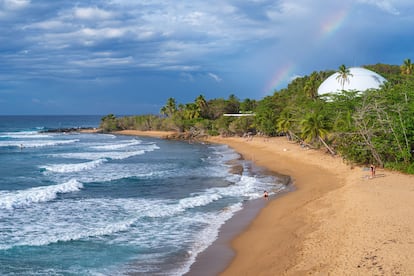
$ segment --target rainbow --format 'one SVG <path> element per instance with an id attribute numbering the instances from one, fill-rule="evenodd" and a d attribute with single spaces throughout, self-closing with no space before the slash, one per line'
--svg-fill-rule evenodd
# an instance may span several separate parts
<path id="1" fill-rule="evenodd" d="M 264 90 L 265 94 L 273 93 L 275 89 L 288 80 L 293 73 L 295 68 L 295 66 L 293 62 L 288 62 L 283 66 L 278 69 L 274 75 L 273 73 L 273 77 Z"/>
<path id="2" fill-rule="evenodd" d="M 315 37 L 314 41 L 316 47 L 320 44 L 324 43 L 328 38 L 332 36 L 339 30 L 346 20 L 347 16 L 349 15 L 351 6 L 346 6 L 339 10 L 335 13 L 328 16 L 323 21 L 320 27 L 320 31 Z M 276 70 L 272 75 L 271 80 L 267 84 L 264 89 L 265 96 L 272 93 L 280 86 L 288 83 L 294 76 L 295 71 L 298 67 L 297 63 L 292 61 L 288 61 Z"/>
<path id="3" fill-rule="evenodd" d="M 330 15 L 321 26 L 319 38 L 319 43 L 320 43 L 328 38 L 337 32 L 343 24 L 349 13 L 349 8 L 347 8 L 341 10 L 337 13 L 331 16 Z"/>

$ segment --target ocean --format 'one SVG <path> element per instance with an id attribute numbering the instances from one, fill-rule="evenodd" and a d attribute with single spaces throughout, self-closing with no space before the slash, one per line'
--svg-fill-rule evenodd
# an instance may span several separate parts
<path id="1" fill-rule="evenodd" d="M 197 256 L 216 240 L 221 226 L 243 208 L 245 202 L 261 198 L 265 189 L 275 194 L 284 190 L 285 186 L 277 176 L 269 174 L 245 160 L 227 146 L 108 134 L 64 133 L 50 133 L 45 131 L 51 129 L 77 127 L 98 127 L 101 116 L 0 116 L 0 275 L 182 275 L 189 271 Z M 243 167 L 242 173 L 232 170 L 233 166 Z"/>

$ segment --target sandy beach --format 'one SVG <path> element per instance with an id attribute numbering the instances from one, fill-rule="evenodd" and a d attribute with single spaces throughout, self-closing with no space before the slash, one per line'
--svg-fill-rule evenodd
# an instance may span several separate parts
<path id="1" fill-rule="evenodd" d="M 296 190 L 270 202 L 245 231 L 234 240 L 232 245 L 237 255 L 222 275 L 414 275 L 414 188 L 414 177 L 394 172 L 377 169 L 375 178 L 370 178 L 369 168 L 353 167 L 345 164 L 340 157 L 333 157 L 321 151 L 306 149 L 281 137 L 268 139 L 258 138 L 248 141 L 241 138 L 214 138 L 210 141 L 227 144 L 259 165 L 278 172 L 292 176 Z"/>
<path id="2" fill-rule="evenodd" d="M 296 190 L 269 202 L 246 229 L 231 242 L 236 255 L 222 275 L 414 275 L 414 207 L 414 176 L 378 169 L 375 177 L 371 179 L 369 168 L 348 166 L 340 157 L 327 154 L 322 150 L 315 150 L 304 148 L 281 137 L 266 139 L 256 137 L 249 141 L 242 138 L 209 137 L 208 142 L 227 144 L 248 159 L 272 171 L 291 176 L 293 180 Z M 147 136 L 164 137 L 159 134 L 147 132 Z M 128 132 L 129 135 L 142 135 L 136 132 Z"/>

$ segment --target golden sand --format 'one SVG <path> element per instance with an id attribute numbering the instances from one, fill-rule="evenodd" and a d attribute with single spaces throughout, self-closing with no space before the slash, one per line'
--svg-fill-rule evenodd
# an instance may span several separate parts
<path id="1" fill-rule="evenodd" d="M 236 252 L 236 257 L 222 275 L 414 275 L 414 177 L 394 172 L 377 169 L 376 177 L 370 178 L 369 168 L 351 167 L 345 164 L 340 157 L 333 157 L 321 151 L 306 149 L 283 138 L 273 138 L 266 140 L 258 137 L 249 142 L 241 138 L 213 138 L 209 141 L 227 144 L 259 165 L 281 173 L 291 175 L 297 190 L 270 202 L 248 228 L 233 241 L 232 245 Z"/>

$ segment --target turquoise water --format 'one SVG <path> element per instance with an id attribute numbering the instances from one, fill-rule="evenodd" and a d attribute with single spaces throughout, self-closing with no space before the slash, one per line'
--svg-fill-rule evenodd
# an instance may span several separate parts
<path id="1" fill-rule="evenodd" d="M 190 144 L 183 142 L 109 134 L 43 133 L 44 129 L 72 127 L 98 127 L 100 116 L 0 116 L 0 215 L 0 275 L 181 275 L 186 273 L 198 254 L 204 250 L 216 239 L 220 226 L 242 208 L 244 201 L 261 197 L 263 190 L 279 191 L 285 188 L 276 177 L 263 175 L 260 170 L 253 170 L 250 163 L 242 160 L 236 161 L 245 168 L 241 175 L 230 173 L 228 161 L 238 159 L 239 155 L 227 147 L 219 145 Z"/>

